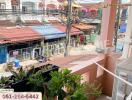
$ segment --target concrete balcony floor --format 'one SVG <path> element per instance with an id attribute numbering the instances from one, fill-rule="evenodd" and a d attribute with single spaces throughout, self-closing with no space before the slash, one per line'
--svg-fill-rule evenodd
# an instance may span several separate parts
<path id="1" fill-rule="evenodd" d="M 103 95 L 98 98 L 95 100 L 113 100 L 111 98 L 105 95 Z"/>

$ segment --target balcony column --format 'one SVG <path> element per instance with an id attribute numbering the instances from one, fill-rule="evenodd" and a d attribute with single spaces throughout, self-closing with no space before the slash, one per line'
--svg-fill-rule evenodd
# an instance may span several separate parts
<path id="1" fill-rule="evenodd" d="M 115 30 L 115 22 L 117 7 L 115 6 L 105 6 L 107 7 L 103 8 L 102 18 L 101 29 L 101 41 L 105 49 L 107 47 L 112 47 L 114 34 Z M 104 3 L 107 4 L 113 4 L 111 5 L 117 4 L 118 0 L 105 0 Z"/>
<path id="2" fill-rule="evenodd" d="M 35 2 L 35 7 L 36 5 L 35 10 L 40 10 L 39 7 L 39 2 Z"/>
<path id="3" fill-rule="evenodd" d="M 123 51 L 122 56 L 122 58 L 127 58 L 131 56 L 132 56 L 132 18 L 131 20 L 132 16 L 132 7 L 131 5 L 128 9 L 128 19 L 127 23 L 128 21 L 127 25 L 126 34 L 125 38 Z M 132 2 L 132 0 L 131 0 L 131 4 Z"/>
<path id="4" fill-rule="evenodd" d="M 11 7 L 11 2 L 9 2 L 9 0 L 2 0 L 2 1 L 5 1 L 6 4 L 6 9 L 12 9 L 12 7 Z M 1 0 L 0 0 L 1 1 Z"/>

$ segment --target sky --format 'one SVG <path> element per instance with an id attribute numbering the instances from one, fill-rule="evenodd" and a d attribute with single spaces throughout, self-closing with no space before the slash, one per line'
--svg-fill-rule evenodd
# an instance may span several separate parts
<path id="1" fill-rule="evenodd" d="M 79 3 L 95 3 L 104 2 L 104 0 L 78 0 Z M 130 1 L 131 0 L 122 0 L 122 3 L 126 3 Z"/>

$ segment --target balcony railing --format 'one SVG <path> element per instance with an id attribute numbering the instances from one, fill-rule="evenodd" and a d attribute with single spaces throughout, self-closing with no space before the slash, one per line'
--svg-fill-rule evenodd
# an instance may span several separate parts
<path id="1" fill-rule="evenodd" d="M 30 10 L 24 11 L 20 9 L 19 11 L 19 9 L 15 10 L 9 9 L 0 9 L 0 15 L 9 15 L 14 14 L 12 15 L 17 14 L 37 14 L 35 15 L 44 14 L 46 13 L 47 14 L 57 14 L 64 13 L 64 11 L 56 10 Z"/>

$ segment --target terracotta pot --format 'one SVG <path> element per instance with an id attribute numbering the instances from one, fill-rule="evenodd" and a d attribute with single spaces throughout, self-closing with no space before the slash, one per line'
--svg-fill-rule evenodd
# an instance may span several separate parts
<path id="1" fill-rule="evenodd" d="M 52 99 L 54 100 L 58 100 L 58 96 L 56 96 Z"/>

